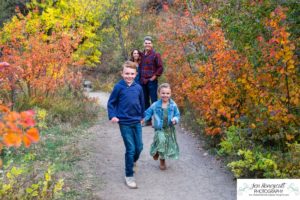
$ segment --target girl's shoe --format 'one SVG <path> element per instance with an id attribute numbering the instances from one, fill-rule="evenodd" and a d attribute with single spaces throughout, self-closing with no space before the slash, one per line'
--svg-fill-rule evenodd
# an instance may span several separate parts
<path id="1" fill-rule="evenodd" d="M 132 189 L 136 189 L 137 187 L 137 183 L 136 185 L 135 178 L 133 177 L 125 177 L 125 182 L 128 187 Z"/>
<path id="2" fill-rule="evenodd" d="M 165 161 L 164 159 L 160 159 L 160 164 L 159 168 L 162 170 L 166 170 L 166 166 Z"/>
<path id="3" fill-rule="evenodd" d="M 156 153 L 153 157 L 154 160 L 158 160 L 159 156 L 158 152 L 156 152 Z"/>

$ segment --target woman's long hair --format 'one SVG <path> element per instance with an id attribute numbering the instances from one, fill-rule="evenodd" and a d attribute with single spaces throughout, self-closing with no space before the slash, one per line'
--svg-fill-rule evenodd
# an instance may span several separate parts
<path id="1" fill-rule="evenodd" d="M 142 53 L 142 52 L 137 49 L 133 49 L 130 54 L 130 59 L 128 60 L 135 62 L 134 58 L 133 57 L 133 53 L 134 51 L 138 51 L 139 55 L 139 57 L 137 61 L 138 65 L 139 64 L 141 63 Z"/>

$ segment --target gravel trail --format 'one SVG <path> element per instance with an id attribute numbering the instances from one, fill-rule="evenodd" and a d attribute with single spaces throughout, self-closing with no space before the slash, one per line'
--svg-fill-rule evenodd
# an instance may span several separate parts
<path id="1" fill-rule="evenodd" d="M 99 179 L 101 183 L 94 186 L 92 190 L 93 194 L 93 199 L 112 200 L 236 200 L 236 184 L 230 172 L 222 167 L 221 163 L 212 156 L 207 153 L 201 146 L 199 141 L 179 127 L 177 127 L 177 138 L 180 149 L 180 156 L 179 160 L 167 160 L 167 170 L 162 172 L 159 168 L 159 161 L 154 161 L 149 154 L 149 150 L 154 132 L 152 128 L 148 126 L 143 128 L 143 138 L 144 148 L 139 161 L 137 171 L 135 175 L 138 186 L 138 189 L 130 189 L 125 185 L 124 178 L 124 155 L 125 151 L 118 125 L 110 123 L 106 116 L 88 130 L 90 136 L 83 140 L 81 146 L 86 149 L 89 155 L 85 163 L 85 167 L 89 174 L 95 178 Z M 100 92 L 88 92 L 89 96 L 98 99 L 100 105 L 105 108 L 109 95 L 108 93 Z"/>

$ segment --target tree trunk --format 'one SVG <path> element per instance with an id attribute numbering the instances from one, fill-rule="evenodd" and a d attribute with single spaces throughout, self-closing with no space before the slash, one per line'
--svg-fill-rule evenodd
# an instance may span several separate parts
<path id="1" fill-rule="evenodd" d="M 127 52 L 126 50 L 124 41 L 122 31 L 122 25 L 120 19 L 120 5 L 122 4 L 122 0 L 120 1 L 116 1 L 116 5 L 115 5 L 117 9 L 116 10 L 116 14 L 115 29 L 118 35 L 119 40 L 121 48 L 122 54 L 122 58 L 123 56 L 124 60 L 127 60 Z"/>

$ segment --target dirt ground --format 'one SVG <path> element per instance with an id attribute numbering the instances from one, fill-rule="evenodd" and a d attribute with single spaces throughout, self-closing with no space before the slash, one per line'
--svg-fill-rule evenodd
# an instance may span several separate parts
<path id="1" fill-rule="evenodd" d="M 118 125 L 110 123 L 105 115 L 100 121 L 88 130 L 88 137 L 81 141 L 81 146 L 88 152 L 88 156 L 84 160 L 84 168 L 88 171 L 88 175 L 99 181 L 90 188 L 93 195 L 92 199 L 111 200 L 232 200 L 236 199 L 236 183 L 231 175 L 220 162 L 206 152 L 201 146 L 201 142 L 179 127 L 177 127 L 177 138 L 180 149 L 180 156 L 179 160 L 167 160 L 167 170 L 162 172 L 159 168 L 159 161 L 154 161 L 149 154 L 149 150 L 152 140 L 154 132 L 152 128 L 148 126 L 143 128 L 143 138 L 144 148 L 139 161 L 137 162 L 138 166 L 135 176 L 138 185 L 138 189 L 130 189 L 125 185 L 124 176 L 124 155 L 125 151 Z M 100 105 L 105 108 L 109 94 L 101 92 L 89 92 L 90 97 L 98 98 Z"/>

